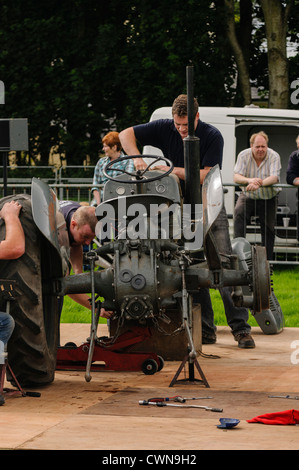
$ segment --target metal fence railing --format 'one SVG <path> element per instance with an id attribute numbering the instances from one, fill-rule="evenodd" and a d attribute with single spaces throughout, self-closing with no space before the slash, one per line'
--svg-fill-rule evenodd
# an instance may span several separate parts
<path id="1" fill-rule="evenodd" d="M 20 193 L 31 194 L 31 183 L 32 177 L 38 177 L 47 183 L 56 191 L 57 197 L 61 200 L 74 200 L 80 202 L 86 202 L 90 204 L 93 198 L 91 191 L 93 179 L 94 166 L 74 166 L 62 167 L 58 169 L 55 167 L 34 166 L 26 167 L 21 166 L 17 168 L 17 176 L 14 176 L 15 171 L 15 167 L 8 167 L 8 175 L 6 187 L 7 190 L 6 195 L 12 195 Z M 0 183 L 0 198 L 4 197 L 4 184 Z M 0 182 L 3 177 L 0 173 Z"/>
<path id="2" fill-rule="evenodd" d="M 94 166 L 87 167 L 77 166 L 58 169 L 52 167 L 24 167 L 24 173 L 24 177 L 20 177 L 20 172 L 18 172 L 18 177 L 12 178 L 12 172 L 9 172 L 7 183 L 7 195 L 22 193 L 31 193 L 31 180 L 33 176 L 39 177 L 46 182 L 53 188 L 60 200 L 72 200 L 80 202 L 92 203 L 93 197 L 91 190 L 93 186 L 92 182 L 93 178 Z M 285 184 L 277 184 L 282 189 L 278 198 L 278 204 L 276 216 L 274 252 L 273 264 L 299 264 L 298 217 L 298 191 L 296 187 Z M 246 226 L 246 238 L 252 243 L 257 244 L 261 244 L 261 232 L 258 217 L 251 217 L 250 224 Z M 237 199 L 239 187 L 233 183 L 225 183 L 223 188 L 235 187 L 235 194 Z M 234 235 L 233 230 L 233 214 L 229 214 L 229 222 L 231 239 Z M 0 183 L 0 198 L 3 198 L 3 183 Z M 19 167 L 21 173 L 23 169 Z M 84 175 L 80 177 L 80 173 Z"/>

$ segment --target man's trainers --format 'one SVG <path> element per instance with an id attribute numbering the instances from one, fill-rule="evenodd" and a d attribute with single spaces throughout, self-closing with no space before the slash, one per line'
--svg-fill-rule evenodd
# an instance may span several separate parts
<path id="1" fill-rule="evenodd" d="M 235 339 L 238 343 L 238 347 L 241 348 L 255 348 L 255 343 L 251 335 L 247 333 L 239 333 L 234 336 Z"/>
<path id="2" fill-rule="evenodd" d="M 0 406 L 5 404 L 5 400 L 2 394 L 0 392 Z"/>

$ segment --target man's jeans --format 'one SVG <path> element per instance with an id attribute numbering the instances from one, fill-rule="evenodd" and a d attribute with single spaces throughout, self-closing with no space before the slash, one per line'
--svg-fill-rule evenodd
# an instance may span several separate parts
<path id="1" fill-rule="evenodd" d="M 222 299 L 228 324 L 230 326 L 233 335 L 240 333 L 250 333 L 251 329 L 250 325 L 247 323 L 248 319 L 248 309 L 241 307 L 236 307 L 233 303 L 231 295 L 232 291 L 232 287 L 225 287 L 219 289 Z M 202 337 L 215 337 L 216 327 L 214 324 L 214 314 L 210 296 L 209 289 L 201 288 L 198 293 L 193 295 L 193 303 L 201 303 L 202 317 Z M 213 225 L 212 230 L 220 254 L 224 254 L 230 255 L 232 251 L 231 243 L 229 235 L 229 227 L 225 209 L 223 208 Z M 222 258 L 224 264 L 227 260 L 224 255 Z"/>
<path id="2" fill-rule="evenodd" d="M 246 225 L 250 224 L 250 220 L 251 216 L 255 215 L 259 217 L 260 228 L 261 230 L 262 245 L 266 247 L 267 257 L 268 261 L 273 259 L 273 251 L 275 235 L 275 226 L 277 202 L 277 197 L 265 200 L 261 199 L 252 199 L 241 193 L 238 199 L 235 207 L 234 222 L 234 238 L 241 237 L 246 238 Z"/>
<path id="3" fill-rule="evenodd" d="M 15 324 L 14 320 L 9 314 L 2 312 L 0 312 L 0 364 L 3 364 L 5 359 L 4 354 L 7 343 L 14 329 Z"/>

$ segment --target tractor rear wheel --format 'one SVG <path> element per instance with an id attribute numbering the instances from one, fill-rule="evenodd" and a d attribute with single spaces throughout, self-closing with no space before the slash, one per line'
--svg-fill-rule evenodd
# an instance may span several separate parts
<path id="1" fill-rule="evenodd" d="M 0 260 L 0 278 L 5 279 L 15 280 L 16 292 L 15 299 L 9 302 L 9 312 L 15 320 L 15 329 L 8 343 L 8 361 L 17 379 L 22 386 L 38 386 L 50 383 L 54 380 L 59 333 L 59 325 L 58 298 L 51 291 L 51 279 L 55 270 L 55 256 L 53 252 L 53 248 L 42 235 L 35 224 L 32 215 L 30 195 L 23 195 L 9 196 L 0 200 L 0 210 L 7 201 L 16 200 L 22 205 L 20 218 L 25 234 L 26 246 L 24 255 L 15 260 Z M 0 240 L 5 239 L 5 224 L 0 219 Z M 1 311 L 7 311 L 7 304 L 0 297 Z M 8 380 L 13 380 L 8 375 Z"/>

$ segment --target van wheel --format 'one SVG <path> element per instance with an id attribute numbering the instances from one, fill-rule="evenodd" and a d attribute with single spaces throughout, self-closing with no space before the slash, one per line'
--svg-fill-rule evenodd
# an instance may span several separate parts
<path id="1" fill-rule="evenodd" d="M 32 218 L 31 201 L 30 195 L 17 195 L 3 198 L 0 203 L 0 210 L 6 201 L 17 200 L 22 206 L 20 218 L 25 234 L 25 254 L 17 260 L 0 260 L 0 278 L 15 280 L 16 295 L 14 300 L 9 302 L 9 312 L 15 320 L 15 329 L 8 343 L 8 361 L 17 379 L 22 386 L 38 386 L 48 384 L 53 381 L 56 367 L 56 361 L 59 333 L 59 324 L 58 301 L 57 297 L 51 293 L 51 276 L 54 271 L 55 258 L 51 246 L 38 230 Z M 5 223 L 0 220 L 0 241 L 5 238 Z M 1 310 L 7 312 L 7 305 L 0 296 Z M 7 376 L 8 380 L 12 381 L 12 377 Z"/>

